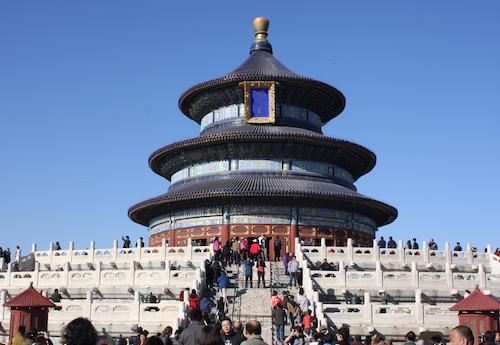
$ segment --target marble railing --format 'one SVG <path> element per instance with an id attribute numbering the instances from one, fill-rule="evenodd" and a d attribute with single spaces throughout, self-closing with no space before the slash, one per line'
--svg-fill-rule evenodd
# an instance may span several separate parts
<path id="1" fill-rule="evenodd" d="M 392 249 L 386 248 L 379 248 L 377 240 L 374 240 L 372 247 L 356 247 L 352 245 L 352 240 L 348 239 L 346 247 L 327 247 L 323 238 L 320 246 L 300 246 L 296 238 L 296 254 L 299 259 L 303 254 L 309 262 L 314 263 L 323 261 L 326 258 L 328 262 L 336 262 L 340 261 L 361 263 L 366 262 L 397 263 L 405 263 L 410 266 L 412 262 L 420 263 L 451 264 L 459 265 L 498 264 L 498 257 L 491 252 L 491 245 L 488 246 L 488 252 L 473 252 L 470 244 L 467 244 L 465 251 L 451 251 L 449 242 L 445 243 L 445 250 L 430 250 L 425 241 L 422 244 L 422 249 L 415 250 L 403 248 L 403 244 L 400 240 L 397 248 Z"/>

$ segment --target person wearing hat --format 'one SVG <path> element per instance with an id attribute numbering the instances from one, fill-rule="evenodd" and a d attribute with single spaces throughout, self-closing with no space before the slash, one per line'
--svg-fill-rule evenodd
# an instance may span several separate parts
<path id="1" fill-rule="evenodd" d="M 321 338 L 321 343 L 323 344 L 327 344 L 327 343 L 331 344 L 333 340 L 333 339 L 332 335 L 328 332 L 328 329 L 326 325 L 320 325 L 318 330 Z"/>

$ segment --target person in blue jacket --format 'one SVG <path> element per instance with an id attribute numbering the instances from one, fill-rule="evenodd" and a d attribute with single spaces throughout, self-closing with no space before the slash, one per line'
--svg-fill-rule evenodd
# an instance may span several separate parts
<path id="1" fill-rule="evenodd" d="M 221 294 L 225 302 L 227 302 L 227 298 L 226 291 L 230 281 L 225 272 L 223 271 L 221 271 L 221 273 L 219 277 L 217 279 L 217 285 L 221 292 Z"/>
<path id="2" fill-rule="evenodd" d="M 248 282 L 250 282 L 250 288 L 253 288 L 252 277 L 253 279 L 253 269 L 254 263 L 251 258 L 249 258 L 244 262 L 245 274 L 245 288 L 248 287 Z"/>

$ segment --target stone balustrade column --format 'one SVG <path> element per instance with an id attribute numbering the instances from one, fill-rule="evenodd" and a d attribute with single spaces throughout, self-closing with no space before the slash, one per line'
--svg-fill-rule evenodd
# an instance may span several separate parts
<path id="1" fill-rule="evenodd" d="M 32 244 L 32 250 L 31 248 L 32 253 L 35 253 L 37 250 L 37 244 L 35 243 Z M 20 256 L 21 251 L 19 248 L 19 254 Z M 16 257 L 15 259 L 17 260 L 20 259 Z"/>
<path id="2" fill-rule="evenodd" d="M 192 260 L 194 248 L 192 245 L 192 239 L 190 238 L 188 238 L 187 243 L 187 247 L 185 251 L 186 258 L 186 262 L 188 260 Z M 224 244 L 226 243 L 224 242 L 223 242 Z"/>
<path id="3" fill-rule="evenodd" d="M 321 244 L 319 254 L 320 252 L 321 260 L 324 258 L 327 258 L 327 251 L 326 244 L 326 240 L 323 236 L 321 239 Z"/>
<path id="4" fill-rule="evenodd" d="M 346 248 L 347 252 L 347 256 L 349 261 L 353 261 L 354 259 L 354 248 L 352 242 L 352 238 L 348 238 L 347 241 L 347 246 Z"/>
<path id="5" fill-rule="evenodd" d="M 0 291 L 0 319 L 4 320 L 6 316 L 6 311 L 7 307 L 3 307 L 3 304 L 6 303 L 6 297 L 7 291 L 3 289 L 3 290 Z"/>
<path id="6" fill-rule="evenodd" d="M 411 269 L 412 285 L 415 287 L 419 287 L 419 274 L 416 262 L 412 262 L 411 265 Z"/>
<path id="7" fill-rule="evenodd" d="M 95 271 L 96 277 L 95 281 L 97 286 L 100 286 L 101 282 L 102 270 L 102 261 L 97 261 L 96 266 L 97 266 Z"/>
<path id="8" fill-rule="evenodd" d="M 369 292 L 365 292 L 364 295 L 364 319 L 366 324 L 368 325 L 372 325 L 374 320 L 373 315 L 373 311 L 371 299 L 371 296 Z"/>
<path id="9" fill-rule="evenodd" d="M 71 266 L 69 261 L 66 261 L 64 264 L 64 269 L 63 276 L 64 276 L 63 280 L 65 285 L 68 286 L 69 284 L 69 280 L 70 276 Z"/>
<path id="10" fill-rule="evenodd" d="M 49 244 L 49 250 L 48 248 L 49 255 L 48 253 L 49 258 L 49 262 L 52 262 L 52 260 L 54 244 L 55 243 L 51 242 Z"/>
<path id="11" fill-rule="evenodd" d="M 90 244 L 89 248 L 89 252 L 90 252 L 87 259 L 89 260 L 87 261 L 94 262 L 95 260 L 95 241 L 91 241 Z"/>
<path id="12" fill-rule="evenodd" d="M 424 325 L 424 306 L 422 303 L 422 290 L 420 289 L 415 289 L 415 307 L 414 305 L 416 316 L 416 323 L 420 325 Z"/>
<path id="13" fill-rule="evenodd" d="M 112 261 L 116 261 L 118 257 L 118 251 L 119 253 L 118 244 L 118 240 L 114 240 L 113 243 L 113 247 L 111 251 L 111 259 Z"/>
<path id="14" fill-rule="evenodd" d="M 450 244 L 449 242 L 445 242 L 445 251 L 446 261 L 447 263 L 451 263 L 452 261 L 452 255 L 450 249 Z"/>
<path id="15" fill-rule="evenodd" d="M 6 258 L 2 257 L 0 259 L 0 272 L 4 272 L 5 268 L 5 259 Z"/>
<path id="16" fill-rule="evenodd" d="M 427 241 L 423 241 L 422 244 L 422 250 L 420 251 L 420 255 L 424 255 L 424 262 L 428 263 L 429 261 L 430 263 L 430 255 L 428 246 Z"/>
<path id="17" fill-rule="evenodd" d="M 202 295 L 202 285 L 200 280 L 198 279 L 197 278 L 194 282 L 194 287 L 192 288 L 196 289 L 196 290 L 201 297 Z M 200 268 L 196 268 L 196 271 L 195 276 L 197 277 L 201 277 L 201 270 Z"/>
<path id="18" fill-rule="evenodd" d="M 377 287 L 383 288 L 384 285 L 383 274 L 382 266 L 380 261 L 378 261 L 374 264 L 376 264 L 375 277 L 375 283 Z"/>
<path id="19" fill-rule="evenodd" d="M 135 285 L 135 277 L 136 265 L 136 261 L 132 260 L 130 263 L 129 273 L 128 286 L 131 286 Z"/>
<path id="20" fill-rule="evenodd" d="M 134 298 L 132 302 L 131 309 L 131 317 L 130 321 L 137 321 L 137 322 L 141 321 L 140 318 L 140 311 L 141 305 L 140 296 L 140 292 L 138 291 L 134 291 Z"/>
<path id="21" fill-rule="evenodd" d="M 313 279 L 311 276 L 311 271 L 309 267 L 307 267 L 307 262 L 305 259 L 301 264 L 303 268 L 302 278 L 303 280 L 303 286 L 305 287 L 305 291 L 307 291 L 306 295 L 307 295 L 311 296 L 314 291 L 313 286 Z"/>
<path id="22" fill-rule="evenodd" d="M 74 242 L 70 242 L 69 244 L 68 255 L 68 261 L 71 262 L 73 261 L 74 257 Z M 52 262 L 52 251 L 50 250 L 49 252 L 50 262 Z"/>
<path id="23" fill-rule="evenodd" d="M 12 271 L 13 263 L 10 263 L 7 265 L 6 278 L 5 286 L 9 286 L 11 281 L 12 275 Z"/>
<path id="24" fill-rule="evenodd" d="M 344 261 L 340 261 L 339 264 L 339 270 L 340 282 L 340 286 L 346 286 L 347 277 L 347 273 Z"/>
<path id="25" fill-rule="evenodd" d="M 166 260 L 165 263 L 165 280 L 164 284 L 166 285 L 170 285 L 171 276 L 171 272 L 170 268 L 171 262 L 170 260 Z"/>
<path id="26" fill-rule="evenodd" d="M 313 309 L 313 314 L 316 316 L 317 320 L 322 320 L 324 317 L 323 303 L 321 302 L 316 302 L 315 305 L 315 309 Z"/>
<path id="27" fill-rule="evenodd" d="M 402 240 L 398 240 L 398 246 L 396 250 L 396 255 L 399 262 L 404 262 L 406 261 L 405 250 L 404 245 Z"/>
<path id="28" fill-rule="evenodd" d="M 452 288 L 454 287 L 453 274 L 451 267 L 451 265 L 448 261 L 445 265 L 445 274 L 447 286 L 448 288 Z"/>
<path id="29" fill-rule="evenodd" d="M 374 256 L 373 254 L 373 259 L 375 262 L 379 262 L 380 260 L 380 248 L 379 248 L 377 238 L 373 239 L 373 247 L 372 245 Z"/>
<path id="30" fill-rule="evenodd" d="M 33 277 L 34 283 L 33 281 L 34 286 L 37 286 L 39 282 L 40 270 L 40 263 L 36 261 L 35 264 L 34 268 Z"/>
<path id="31" fill-rule="evenodd" d="M 479 288 L 481 289 L 485 289 L 487 288 L 486 283 L 486 273 L 484 269 L 484 266 L 481 262 L 479 265 L 478 263 L 478 268 L 479 284 Z"/>
<path id="32" fill-rule="evenodd" d="M 92 319 L 92 312 L 93 304 L 92 291 L 90 290 L 86 292 L 86 299 L 84 304 L 84 308 L 83 313 L 84 311 L 84 317 L 90 320 Z"/>
<path id="33" fill-rule="evenodd" d="M 162 238 L 161 242 L 160 255 L 161 259 L 165 259 L 167 254 L 166 253 L 168 252 L 166 244 L 166 238 Z"/>
<path id="34" fill-rule="evenodd" d="M 472 247 L 470 243 L 467 243 L 466 247 L 467 249 L 467 253 L 466 253 L 468 261 L 468 263 L 472 265 L 474 262 L 474 252 L 472 251 Z"/>

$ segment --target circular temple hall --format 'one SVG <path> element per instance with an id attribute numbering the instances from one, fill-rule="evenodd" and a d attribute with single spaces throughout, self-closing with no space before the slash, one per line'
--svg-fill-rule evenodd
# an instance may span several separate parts
<path id="1" fill-rule="evenodd" d="M 364 147 L 352 142 L 323 135 L 322 127 L 342 112 L 345 106 L 345 98 L 339 90 L 323 82 L 296 74 L 287 68 L 274 57 L 271 44 L 267 41 L 269 21 L 262 17 L 254 19 L 255 39 L 250 48 L 250 56 L 237 68 L 224 76 L 193 86 L 180 96 L 179 106 L 183 114 L 202 126 L 200 136 L 171 144 L 156 151 L 149 158 L 149 166 L 153 171 L 171 182 L 167 193 L 132 206 L 128 212 L 131 220 L 149 228 L 149 246 L 160 245 L 165 237 L 170 246 L 185 246 L 189 237 L 194 243 L 206 244 L 218 236 L 224 244 L 233 237 L 257 238 L 263 234 L 268 238 L 270 254 L 273 255 L 273 241 L 278 235 L 283 244 L 283 252 L 294 251 L 294 237 L 306 238 L 316 243 L 325 238 L 327 245 L 344 245 L 350 237 L 359 245 L 371 246 L 378 227 L 391 223 L 397 218 L 397 211 L 393 206 L 360 194 L 353 183 L 373 169 L 376 162 L 376 155 Z"/>

